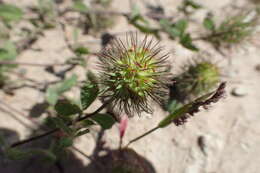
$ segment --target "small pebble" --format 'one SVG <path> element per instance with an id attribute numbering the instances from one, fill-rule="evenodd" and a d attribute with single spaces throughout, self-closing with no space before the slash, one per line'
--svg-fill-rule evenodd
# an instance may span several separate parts
<path id="1" fill-rule="evenodd" d="M 199 136 L 197 140 L 197 143 L 201 151 L 206 155 L 207 155 L 206 148 L 206 140 L 204 136 Z"/>
<path id="2" fill-rule="evenodd" d="M 257 66 L 256 64 L 255 70 L 259 72 L 260 72 L 260 64 L 258 64 Z"/>
<path id="3" fill-rule="evenodd" d="M 232 93 L 233 96 L 242 97 L 247 95 L 248 93 L 247 89 L 244 87 L 236 87 L 238 88 L 234 88 L 231 93 Z"/>

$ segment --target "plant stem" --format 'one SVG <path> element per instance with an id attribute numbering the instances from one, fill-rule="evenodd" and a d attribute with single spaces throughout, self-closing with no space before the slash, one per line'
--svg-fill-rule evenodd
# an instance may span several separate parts
<path id="1" fill-rule="evenodd" d="M 52 134 L 60 130 L 59 128 L 56 128 L 40 135 L 36 136 L 20 141 L 17 142 L 12 144 L 11 147 L 11 148 L 19 146 L 30 142 L 41 138 Z M 111 99 L 101 105 L 97 110 L 92 113 L 88 114 L 86 114 L 86 115 L 82 117 L 77 119 L 75 122 L 79 122 L 91 117 L 92 116 L 93 116 L 105 108 L 111 101 Z M 74 123 L 70 122 L 66 125 L 70 126 Z"/>
<path id="2" fill-rule="evenodd" d="M 149 134 L 150 134 L 160 128 L 158 127 L 160 126 L 158 126 L 154 128 L 139 136 L 131 140 L 126 146 L 127 147 L 131 144 L 146 136 Z"/>

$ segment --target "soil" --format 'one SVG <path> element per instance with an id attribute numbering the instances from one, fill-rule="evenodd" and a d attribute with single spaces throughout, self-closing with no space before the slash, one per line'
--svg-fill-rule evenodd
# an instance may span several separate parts
<path id="1" fill-rule="evenodd" d="M 201 41 L 196 42 L 201 50 L 209 52 L 213 58 L 221 67 L 223 71 L 223 81 L 227 81 L 227 94 L 226 98 L 215 104 L 207 111 L 203 111 L 193 117 L 183 126 L 177 127 L 173 124 L 167 128 L 161 129 L 130 146 L 135 151 L 150 162 L 158 173 L 258 173 L 260 169 L 260 114 L 259 110 L 260 104 L 260 94 L 258 90 L 260 85 L 260 73 L 257 69 L 260 63 L 260 49 L 254 44 L 239 45 L 233 49 L 225 50 L 226 57 L 219 53 L 210 45 Z M 16 138 L 24 139 L 31 134 L 32 129 L 37 129 L 37 122 L 41 122 L 47 116 L 44 112 L 40 117 L 38 112 L 29 114 L 35 106 L 43 104 L 45 94 L 29 87 L 23 87 L 14 91 L 14 95 L 8 95 L 0 91 L 0 128 L 16 131 Z M 18 61 L 22 62 L 45 63 L 62 63 L 74 54 L 66 47 L 63 30 L 59 26 L 53 29 L 44 31 L 44 36 L 39 38 L 33 46 L 19 55 Z M 143 114 L 130 119 L 124 140 L 125 144 L 130 140 L 155 126 L 168 113 L 155 103 L 153 115 Z M 162 33 L 161 45 L 165 46 L 165 50 L 171 53 L 169 61 L 173 74 L 177 74 L 182 64 L 196 54 L 184 48 L 175 41 L 169 40 L 167 36 Z M 223 0 L 219 1 L 205 0 L 196 0 L 206 8 L 212 10 L 216 17 L 225 18 L 228 13 L 227 6 L 233 3 L 239 6 L 252 5 L 253 1 L 245 0 Z M 49 73 L 42 67 L 20 66 L 15 72 L 26 71 L 25 76 L 39 82 L 55 81 L 59 78 Z M 75 146 L 87 155 L 92 155 L 95 147 L 99 129 L 93 128 L 90 133 L 81 137 L 75 141 Z M 146 4 L 162 5 L 167 16 L 174 16 L 180 0 L 143 1 L 133 0 L 139 4 L 144 15 L 147 10 Z M 75 160 L 65 172 L 84 172 L 91 160 L 72 149 Z M 106 141 L 104 145 L 112 150 L 118 148 L 119 143 L 118 124 L 111 129 L 106 131 L 102 140 Z M 88 56 L 87 69 L 78 66 L 71 72 L 65 75 L 68 77 L 75 73 L 79 76 L 79 80 L 84 80 L 86 69 L 96 70 L 96 56 Z M 128 24 L 124 17 L 118 17 L 115 25 L 106 31 L 112 34 L 136 30 Z M 96 36 L 83 36 L 79 38 L 80 42 L 86 42 L 86 47 L 94 51 L 100 51 L 101 45 L 85 41 L 98 40 L 100 35 Z M 113 9 L 122 12 L 130 12 L 129 0 L 113 0 Z M 5 0 L 22 7 L 27 7 L 36 2 L 32 0 Z M 205 17 L 207 10 L 203 9 L 194 14 L 194 21 L 200 21 Z M 242 88 L 245 93 L 241 96 L 232 96 L 232 90 L 236 88 Z M 79 98 L 79 89 L 75 88 L 66 95 L 74 98 Z M 88 111 L 95 110 L 102 103 L 97 100 Z M 66 35 L 71 39 L 73 35 L 69 27 Z M 21 172 L 17 169 L 10 170 L 10 173 Z M 199 28 L 192 26 L 190 27 L 200 32 Z M 2 166 L 0 172 L 7 173 L 4 168 L 1 172 Z M 63 70 L 60 66 L 56 71 Z M 26 81 L 19 81 L 26 84 Z M 64 165 L 68 165 L 67 161 Z"/>

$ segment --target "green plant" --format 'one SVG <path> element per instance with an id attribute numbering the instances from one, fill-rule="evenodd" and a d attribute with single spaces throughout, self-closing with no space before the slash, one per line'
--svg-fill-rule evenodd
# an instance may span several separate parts
<path id="1" fill-rule="evenodd" d="M 209 60 L 205 59 L 200 59 L 202 60 L 193 60 L 195 61 L 184 66 L 184 69 L 182 73 L 173 79 L 174 81 L 174 90 L 176 94 L 176 95 L 180 95 L 184 100 L 188 98 L 192 98 L 197 97 L 208 92 L 217 86 L 221 79 L 221 73 L 219 67 L 214 63 Z"/>
<path id="2" fill-rule="evenodd" d="M 166 19 L 161 19 L 160 22 L 161 27 L 163 31 L 167 33 L 171 39 L 175 39 L 177 38 L 179 39 L 179 43 L 184 47 L 188 49 L 193 51 L 197 51 L 199 50 L 193 43 L 193 41 L 190 34 L 186 31 L 188 27 L 188 20 L 184 19 L 181 19 L 173 23 Z"/>
<path id="3" fill-rule="evenodd" d="M 161 48 L 152 43 L 152 41 L 147 39 L 147 37 L 141 42 L 137 41 L 137 36 L 131 35 L 130 43 L 125 45 L 121 40 L 114 40 L 109 48 L 103 51 L 99 56 L 101 63 L 102 71 L 100 80 L 104 89 L 103 97 L 109 99 L 113 99 L 113 105 L 118 108 L 120 112 L 124 111 L 127 115 L 132 115 L 135 113 L 139 113 L 143 111 L 147 112 L 151 112 L 151 109 L 149 105 L 149 100 L 152 99 L 160 103 L 162 99 L 166 94 L 167 74 L 165 66 L 166 64 L 167 54 L 160 54 Z"/>
<path id="4" fill-rule="evenodd" d="M 231 16 L 228 17 L 217 26 L 214 21 L 212 16 L 210 15 L 205 18 L 203 23 L 205 28 L 208 30 L 209 34 L 206 34 L 208 35 L 202 38 L 207 41 L 208 41 L 213 44 L 216 48 L 223 47 L 230 47 L 230 46 L 239 44 L 245 41 L 250 39 L 253 35 L 255 33 L 256 27 L 258 24 L 258 13 L 256 12 L 252 14 L 251 10 L 250 12 L 242 12 L 239 14 Z"/>
<path id="5" fill-rule="evenodd" d="M 218 85 L 221 80 L 221 71 L 217 64 L 212 62 L 209 58 L 202 58 L 198 59 L 193 59 L 193 62 L 188 63 L 183 67 L 183 71 L 172 80 L 173 82 L 172 83 L 169 87 L 170 91 L 170 96 L 167 102 L 163 107 L 166 110 L 171 113 L 182 106 L 183 104 L 188 102 L 195 98 L 204 94 L 210 91 Z"/>
<path id="6" fill-rule="evenodd" d="M 62 82 L 48 88 L 46 96 L 48 102 L 56 112 L 56 116 L 47 116 L 44 128 L 47 132 L 4 146 L 4 153 L 9 159 L 14 160 L 31 157 L 36 154 L 40 154 L 54 163 L 61 157 L 68 147 L 72 147 L 75 139 L 90 132 L 92 126 L 100 126 L 104 131 L 110 129 L 122 117 L 117 117 L 112 114 L 107 112 L 101 113 L 102 110 L 110 106 L 115 110 L 119 110 L 120 114 L 125 113 L 130 116 L 144 112 L 152 113 L 151 104 L 151 100 L 159 102 L 167 96 L 167 87 L 169 79 L 169 74 L 166 68 L 166 60 L 169 54 L 163 54 L 161 46 L 146 37 L 140 42 L 137 34 L 131 34 L 126 37 L 125 43 L 119 39 L 114 39 L 99 55 L 99 62 L 100 72 L 98 77 L 93 72 L 88 72 L 86 80 L 80 88 L 80 99 L 75 102 L 63 96 L 63 93 L 67 91 L 77 83 L 77 77 L 74 75 Z M 109 165 L 111 169 L 111 173 L 124 172 L 130 173 L 135 172 L 143 173 L 150 166 L 142 162 L 136 163 L 141 157 L 127 147 L 131 144 L 159 129 L 164 128 L 173 123 L 178 126 L 184 124 L 188 118 L 198 112 L 200 107 L 206 107 L 222 98 L 225 91 L 225 83 L 221 83 L 217 90 L 204 95 L 184 105 L 172 112 L 161 120 L 154 128 L 132 140 L 124 147 L 122 139 L 125 133 L 127 122 L 122 119 L 120 122 L 120 142 L 119 149 L 112 152 L 114 156 Z M 24 150 L 17 147 L 51 135 L 53 135 L 53 141 L 49 149 L 40 149 Z M 84 113 L 98 97 L 105 100 L 101 106 L 91 113 Z M 203 66 L 195 71 L 204 72 L 206 67 Z M 212 75 L 206 75 L 209 79 Z M 2 144 L 6 141 L 0 141 Z"/>

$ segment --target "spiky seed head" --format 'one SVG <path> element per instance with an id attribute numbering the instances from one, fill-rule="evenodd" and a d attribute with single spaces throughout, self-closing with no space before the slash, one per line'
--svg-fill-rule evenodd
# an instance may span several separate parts
<path id="1" fill-rule="evenodd" d="M 184 72 L 177 77 L 175 79 L 175 84 L 178 94 L 184 96 L 180 99 L 183 101 L 190 98 L 199 96 L 215 88 L 220 81 L 221 76 L 219 67 L 214 63 L 206 59 L 200 60 L 187 66 L 186 67 Z"/>
<path id="2" fill-rule="evenodd" d="M 154 43 L 152 39 L 148 39 L 147 35 L 141 42 L 138 41 L 137 34 L 131 34 L 126 36 L 126 41 L 124 42 L 119 39 L 114 39 L 110 45 L 102 51 L 103 52 L 99 55 L 100 65 L 102 69 L 101 78 L 101 83 L 105 90 L 102 97 L 113 98 L 113 102 L 112 105 L 120 112 L 124 112 L 130 116 L 135 113 L 139 114 L 144 111 L 145 112 L 151 113 L 152 109 L 149 105 L 150 100 L 154 100 L 158 102 L 167 95 L 167 83 L 168 75 L 166 71 L 166 60 L 169 55 L 161 53 L 162 48 L 158 46 L 158 42 Z"/>

